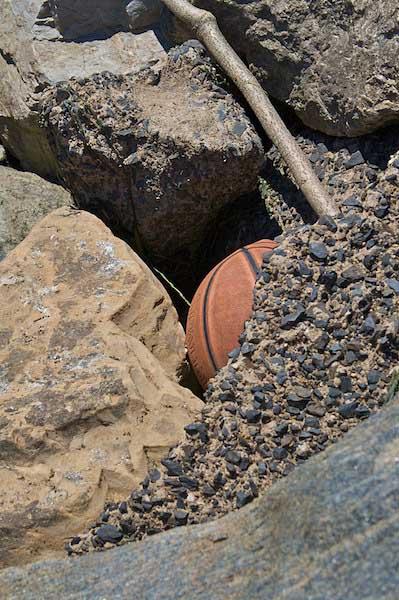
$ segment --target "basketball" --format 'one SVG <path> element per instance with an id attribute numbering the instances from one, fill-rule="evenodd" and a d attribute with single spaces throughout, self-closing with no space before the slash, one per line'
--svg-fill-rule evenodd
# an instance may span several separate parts
<path id="1" fill-rule="evenodd" d="M 205 388 L 209 380 L 219 368 L 227 364 L 228 360 L 228 353 L 239 345 L 238 339 L 243 330 L 245 322 L 251 314 L 253 303 L 253 291 L 258 271 L 261 267 L 263 254 L 274 249 L 276 245 L 272 240 L 260 240 L 236 251 L 214 267 L 212 271 L 203 280 L 195 294 L 188 314 L 186 336 L 186 343 L 190 362 L 202 387 Z"/>

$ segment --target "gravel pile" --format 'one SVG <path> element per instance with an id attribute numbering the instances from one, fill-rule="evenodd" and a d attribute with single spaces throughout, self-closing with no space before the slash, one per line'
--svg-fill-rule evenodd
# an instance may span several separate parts
<path id="1" fill-rule="evenodd" d="M 398 358 L 399 250 L 398 234 L 399 210 L 399 153 L 393 155 L 386 169 L 367 161 L 358 147 L 349 147 L 329 148 L 314 136 L 310 139 L 302 136 L 299 141 L 340 206 L 341 214 L 335 219 L 323 217 L 316 224 L 297 227 L 297 217 L 292 220 L 293 229 L 284 232 L 277 250 L 267 254 L 255 288 L 254 311 L 240 340 L 241 347 L 232 352 L 229 365 L 219 372 L 208 388 L 202 420 L 186 427 L 186 439 L 170 451 L 159 469 L 153 468 L 141 485 L 123 502 L 107 506 L 88 532 L 73 538 L 66 547 L 70 554 L 104 549 L 178 526 L 206 521 L 249 503 L 278 478 L 285 476 L 306 459 L 334 443 L 347 431 L 379 409 L 387 397 Z"/>

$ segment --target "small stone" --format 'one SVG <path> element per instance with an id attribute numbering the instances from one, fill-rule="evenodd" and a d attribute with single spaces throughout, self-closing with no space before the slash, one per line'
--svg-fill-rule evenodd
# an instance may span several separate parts
<path id="1" fill-rule="evenodd" d="M 378 207 L 374 209 L 374 214 L 377 218 L 381 219 L 386 217 L 389 211 L 389 206 L 385 205 L 381 206 L 378 206 Z"/>
<path id="2" fill-rule="evenodd" d="M 337 280 L 337 274 L 335 271 L 331 270 L 332 271 L 326 271 L 321 274 L 319 278 L 318 282 L 330 287 L 334 286 Z"/>
<path id="3" fill-rule="evenodd" d="M 363 156 L 359 150 L 357 150 L 357 151 L 353 153 L 349 159 L 344 163 L 345 168 L 348 169 L 352 168 L 359 165 L 363 164 L 365 161 Z"/>
<path id="4" fill-rule="evenodd" d="M 373 369 L 374 370 L 370 370 L 367 374 L 367 380 L 369 385 L 370 385 L 378 383 L 381 377 L 381 372 Z"/>
<path id="5" fill-rule="evenodd" d="M 359 199 L 356 195 L 352 195 L 350 196 L 344 200 L 343 205 L 349 207 L 353 207 L 362 208 L 362 204 Z"/>
<path id="6" fill-rule="evenodd" d="M 307 399 L 311 397 L 312 393 L 312 389 L 303 387 L 304 386 L 295 386 L 294 391 L 295 389 L 295 392 L 300 398 Z"/>
<path id="7" fill-rule="evenodd" d="M 188 425 L 184 427 L 184 428 L 188 435 L 193 436 L 197 434 L 201 434 L 206 432 L 207 428 L 205 424 L 206 423 L 196 422 Z"/>
<path id="8" fill-rule="evenodd" d="M 182 466 L 178 462 L 170 460 L 171 459 L 161 459 L 161 464 L 166 467 L 168 475 L 171 476 L 177 476 L 182 475 Z"/>
<path id="9" fill-rule="evenodd" d="M 175 511 L 174 512 L 174 517 L 177 524 L 178 525 L 185 525 L 187 522 L 188 516 L 188 512 L 184 510 L 180 509 Z"/>
<path id="10" fill-rule="evenodd" d="M 324 243 L 322 242 L 310 242 L 309 247 L 310 254 L 313 258 L 317 260 L 324 261 L 328 256 L 328 251 Z"/>
<path id="11" fill-rule="evenodd" d="M 108 542 L 112 544 L 116 544 L 123 539 L 123 533 L 114 526 L 110 524 L 107 524 L 102 526 L 96 531 L 96 535 L 103 543 Z"/>
<path id="12" fill-rule="evenodd" d="M 371 412 L 369 408 L 364 406 L 360 406 L 356 408 L 354 412 L 356 417 L 360 419 L 368 418 L 370 416 L 370 412 Z"/>
<path id="13" fill-rule="evenodd" d="M 214 488 L 207 484 L 205 484 L 202 488 L 202 493 L 206 496 L 212 496 L 216 494 L 216 492 Z"/>
<path id="14" fill-rule="evenodd" d="M 396 293 L 394 294 L 399 294 L 399 280 L 395 279 L 386 279 L 385 282 L 388 286 L 391 289 Z"/>
<path id="15" fill-rule="evenodd" d="M 299 303 L 298 303 L 295 311 L 284 316 L 281 321 L 281 327 L 288 327 L 296 324 L 305 315 L 306 311 L 303 305 Z"/>
<path id="16" fill-rule="evenodd" d="M 77 536 L 76 536 L 71 539 L 70 543 L 71 547 L 72 545 L 76 545 L 80 543 L 81 539 L 81 537 Z"/>
<path id="17" fill-rule="evenodd" d="M 357 359 L 357 355 L 351 350 L 345 354 L 345 358 L 344 361 L 346 365 L 350 365 L 354 363 Z"/>
<path id="18" fill-rule="evenodd" d="M 364 266 L 369 270 L 371 269 L 375 262 L 377 257 L 376 258 L 376 254 L 373 252 L 370 253 L 365 255 L 363 262 Z"/>
<path id="19" fill-rule="evenodd" d="M 249 503 L 253 500 L 253 496 L 252 493 L 242 491 L 238 491 L 236 495 L 236 507 L 239 509 Z"/>
<path id="20" fill-rule="evenodd" d="M 319 418 L 324 416 L 326 412 L 326 409 L 322 406 L 318 404 L 314 403 L 311 403 L 307 405 L 306 410 L 307 413 L 313 416 L 319 417 Z"/>
<path id="21" fill-rule="evenodd" d="M 257 409 L 248 409 L 245 413 L 245 419 L 250 423 L 257 423 L 261 417 L 262 415 L 261 411 Z"/>
<path id="22" fill-rule="evenodd" d="M 241 351 L 239 347 L 232 350 L 232 351 L 228 353 L 228 357 L 232 359 L 233 361 L 237 359 L 239 356 Z"/>
<path id="23" fill-rule="evenodd" d="M 341 376 L 340 379 L 340 389 L 343 393 L 347 393 L 352 391 L 352 381 L 350 376 Z"/>
<path id="24" fill-rule="evenodd" d="M 310 456 L 312 452 L 310 446 L 305 442 L 303 443 L 298 445 L 296 452 L 297 456 L 304 459 L 309 457 Z"/>
<path id="25" fill-rule="evenodd" d="M 261 461 L 259 462 L 258 463 L 258 475 L 261 476 L 265 476 L 267 473 L 267 467 L 265 463 Z"/>
<path id="26" fill-rule="evenodd" d="M 335 387 L 329 387 L 328 391 L 328 395 L 332 398 L 337 398 L 341 396 L 342 394 L 341 390 Z"/>
<path id="27" fill-rule="evenodd" d="M 305 277 L 309 277 L 313 275 L 313 271 L 305 262 L 300 259 L 298 261 L 298 271 L 301 276 Z"/>
<path id="28" fill-rule="evenodd" d="M 288 455 L 288 453 L 286 449 L 281 447 L 282 448 L 277 448 L 273 449 L 273 458 L 277 460 L 281 460 L 285 459 Z"/>
<path id="29" fill-rule="evenodd" d="M 309 398 L 301 398 L 296 395 L 297 394 L 291 393 L 287 395 L 287 402 L 289 406 L 301 410 L 305 408 L 309 400 Z"/>
<path id="30" fill-rule="evenodd" d="M 161 476 L 160 472 L 158 469 L 154 468 L 149 471 L 149 475 L 150 481 L 154 483 L 155 482 L 159 480 Z"/>
<path id="31" fill-rule="evenodd" d="M 241 354 L 243 354 L 245 356 L 251 355 L 254 351 L 256 347 L 255 345 L 251 343 L 245 342 L 241 347 Z"/>
<path id="32" fill-rule="evenodd" d="M 183 475 L 179 477 L 179 479 L 180 483 L 186 488 L 190 490 L 194 490 L 198 489 L 198 482 L 195 478 L 189 477 L 185 475 Z"/>
<path id="33" fill-rule="evenodd" d="M 233 464 L 233 465 L 237 465 L 239 464 L 241 460 L 241 456 L 238 452 L 233 450 L 229 450 L 225 455 L 224 457 L 226 461 Z"/>
<path id="34" fill-rule="evenodd" d="M 319 220 L 318 222 L 319 224 L 327 227 L 330 231 L 335 232 L 337 231 L 337 227 L 336 223 L 332 217 L 327 215 L 323 215 Z"/>
<path id="35" fill-rule="evenodd" d="M 366 334 L 367 335 L 373 335 L 375 331 L 376 327 L 376 323 L 373 317 L 372 316 L 368 316 L 365 320 L 360 330 L 361 332 Z"/>
<path id="36" fill-rule="evenodd" d="M 356 402 L 351 402 L 341 406 L 338 410 L 339 415 L 345 419 L 348 419 L 353 417 L 355 413 L 356 408 L 358 407 L 358 403 Z"/>

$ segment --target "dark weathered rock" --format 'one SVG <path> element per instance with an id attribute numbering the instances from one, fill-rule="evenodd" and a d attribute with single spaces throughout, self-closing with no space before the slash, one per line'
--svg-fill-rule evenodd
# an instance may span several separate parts
<path id="1" fill-rule="evenodd" d="M 78 597 L 83 600 L 95 597 L 131 598 L 131 592 L 146 600 L 174 600 L 178 598 L 207 599 L 211 589 L 213 598 L 291 600 L 317 600 L 331 598 L 338 600 L 389 600 L 396 597 L 399 581 L 399 514 L 397 510 L 399 467 L 396 456 L 399 440 L 399 406 L 397 400 L 319 457 L 315 457 L 285 480 L 278 483 L 256 502 L 236 513 L 209 524 L 178 530 L 109 552 L 84 557 L 78 561 L 67 560 L 38 563 L 25 569 L 7 569 L 0 574 L 3 600 L 34 600 L 40 596 L 50 600 L 62 597 L 67 600 Z M 240 494 L 239 501 L 244 501 L 245 495 Z"/>
<path id="2" fill-rule="evenodd" d="M 307 125 L 333 135 L 355 136 L 368 132 L 399 118 L 399 92 L 397 86 L 399 75 L 399 39 L 396 31 L 399 13 L 397 0 L 386 0 L 382 2 L 345 0 L 260 0 L 254 3 L 243 0 L 196 0 L 197 5 L 214 13 L 223 32 L 239 53 L 244 56 L 268 92 L 274 97 L 287 102 Z M 357 155 L 350 164 L 359 164 Z"/>
<path id="3" fill-rule="evenodd" d="M 256 185 L 258 172 L 263 162 L 262 145 L 252 125 L 242 109 L 231 96 L 221 97 L 210 88 L 203 71 L 212 69 L 203 51 L 187 44 L 184 53 L 175 60 L 173 52 L 159 79 L 153 72 L 145 72 L 138 76 L 107 73 L 56 85 L 45 93 L 42 104 L 42 122 L 48 131 L 50 142 L 67 185 L 82 208 L 99 211 L 108 222 L 128 232 L 133 240 L 138 235 L 143 245 L 156 259 L 161 260 L 189 247 L 192 253 L 199 245 L 205 229 L 215 218 L 221 208 L 242 194 L 252 190 Z M 221 124 L 217 117 L 223 107 L 227 119 Z M 243 126 L 239 134 L 233 131 L 232 124 L 238 122 Z M 171 123 L 170 114 L 180 115 Z"/>
<path id="4" fill-rule="evenodd" d="M 202 46 L 196 40 L 171 51 L 169 59 L 153 30 L 135 35 L 128 28 L 127 10 L 134 9 L 133 2 L 127 4 L 121 0 L 89 0 L 50 0 L 13 0 L 0 4 L 0 140 L 9 152 L 19 159 L 23 167 L 42 175 L 62 179 L 81 208 L 94 212 L 116 231 L 133 240 L 155 260 L 165 259 L 190 248 L 191 253 L 198 248 L 207 227 L 215 218 L 222 207 L 256 187 L 258 174 L 264 159 L 260 140 L 240 105 L 216 83 L 215 71 Z"/>

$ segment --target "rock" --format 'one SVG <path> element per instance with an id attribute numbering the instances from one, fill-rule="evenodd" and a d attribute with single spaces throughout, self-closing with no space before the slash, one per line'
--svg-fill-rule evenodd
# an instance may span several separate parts
<path id="1" fill-rule="evenodd" d="M 385 282 L 388 286 L 391 289 L 396 293 L 394 294 L 399 294 L 399 280 L 395 279 L 387 279 Z"/>
<path id="2" fill-rule="evenodd" d="M 349 169 L 359 165 L 363 164 L 365 161 L 360 151 L 358 149 L 357 151 L 353 153 L 349 159 L 345 162 L 345 168 Z"/>
<path id="3" fill-rule="evenodd" d="M 0 164 L 2 164 L 6 163 L 7 159 L 6 152 L 3 146 L 0 143 Z"/>
<path id="4" fill-rule="evenodd" d="M 180 596 L 199 600 L 208 597 L 210 588 L 214 599 L 231 598 L 306 600 L 324 598 L 355 600 L 359 598 L 395 598 L 399 584 L 399 555 L 396 549 L 399 532 L 399 518 L 396 501 L 399 466 L 396 455 L 399 442 L 399 404 L 397 400 L 382 410 L 380 414 L 361 425 L 324 453 L 307 462 L 250 505 L 217 521 L 192 528 L 180 528 L 160 536 L 152 537 L 139 544 L 130 544 L 110 552 L 85 556 L 78 560 L 46 561 L 24 568 L 5 569 L 0 575 L 3 600 L 32 600 L 44 596 L 50 600 L 57 598 L 83 598 L 104 597 L 104 589 L 110 597 L 129 599 L 133 588 L 137 597 L 175 599 L 177 589 Z M 201 583 L 198 579 L 199 563 L 201 567 Z M 240 565 L 240 575 L 237 579 L 237 565 Z"/>
<path id="5" fill-rule="evenodd" d="M 126 12 L 128 16 L 130 30 L 135 31 L 139 31 L 145 28 L 153 25 L 159 21 L 161 10 L 161 4 L 160 0 L 131 0 L 126 6 Z"/>
<path id="6" fill-rule="evenodd" d="M 101 11 L 92 0 L 81 2 L 64 0 L 41 3 L 37 0 L 13 0 L 0 8 L 0 140 L 25 168 L 41 175 L 63 179 L 81 208 L 99 215 L 116 231 L 141 243 L 153 260 L 167 259 L 181 252 L 194 252 L 202 239 L 204 232 L 223 206 L 256 187 L 258 174 L 264 160 L 262 143 L 240 105 L 217 84 L 214 70 L 201 45 L 196 40 L 171 51 L 169 59 L 153 31 L 136 34 L 123 30 L 129 28 L 129 11 L 135 12 L 136 4 L 113 0 L 101 0 Z"/>
<path id="7" fill-rule="evenodd" d="M 161 65 L 167 55 L 154 33 L 150 31 L 137 35 L 125 31 L 111 32 L 115 24 L 101 20 L 105 30 L 99 31 L 92 18 L 99 20 L 100 10 L 92 10 L 93 4 L 98 7 L 98 2 L 57 2 L 61 19 L 66 31 L 72 22 L 65 11 L 73 16 L 73 27 L 82 29 L 70 32 L 69 43 L 65 43 L 64 38 L 58 29 L 50 11 L 56 8 L 53 0 L 46 2 L 39 0 L 14 0 L 0 5 L 0 138 L 7 149 L 20 160 L 23 167 L 42 175 L 59 176 L 56 158 L 48 145 L 46 133 L 38 124 L 38 110 L 43 91 L 47 86 L 76 77 L 81 78 L 106 70 L 115 74 L 136 73 L 150 65 Z M 101 0 L 105 19 L 123 4 L 117 0 Z M 75 43 L 75 36 L 83 33 L 85 27 L 87 40 Z M 126 14 L 126 28 L 128 19 Z"/>
<path id="8" fill-rule="evenodd" d="M 79 529 L 93 521 L 105 501 L 115 501 L 127 494 L 177 441 L 184 435 L 184 425 L 196 419 L 202 402 L 175 382 L 185 358 L 184 335 L 171 302 L 165 291 L 146 266 L 125 243 L 118 239 L 93 215 L 61 207 L 38 223 L 26 239 L 0 263 L 0 507 L 0 561 L 5 565 L 20 563 L 61 552 L 66 529 Z"/>
<path id="9" fill-rule="evenodd" d="M 48 182 L 34 174 L 19 171 L 9 168 L 0 166 L 0 257 L 4 257 L 9 252 L 27 236 L 34 224 L 51 211 L 62 206 L 72 206 L 73 202 L 69 193 L 60 186 Z"/>
<path id="10" fill-rule="evenodd" d="M 97 535 L 100 539 L 104 543 L 108 542 L 113 544 L 116 543 L 122 539 L 123 535 L 117 528 L 111 525 L 104 525 L 97 530 Z"/>
<path id="11" fill-rule="evenodd" d="M 353 0 L 334 2 L 319 0 L 310 3 L 303 0 L 261 0 L 257 2 L 247 2 L 243 0 L 196 0 L 195 4 L 214 13 L 223 32 L 234 48 L 245 59 L 265 88 L 275 98 L 287 102 L 307 125 L 331 135 L 356 136 L 369 132 L 399 119 L 399 92 L 397 86 L 399 75 L 399 39 L 396 33 L 399 11 L 397 2 L 390 0 L 381 3 L 365 0 L 360 3 Z"/>
<path id="12" fill-rule="evenodd" d="M 43 96 L 43 122 L 49 133 L 51 146 L 56 154 L 64 179 L 82 208 L 97 207 L 108 216 L 108 222 L 116 223 L 132 236 L 137 232 L 145 247 L 159 261 L 190 247 L 190 252 L 200 245 L 204 231 L 223 206 L 255 186 L 258 172 L 263 160 L 261 143 L 247 117 L 231 96 L 221 97 L 204 82 L 202 64 L 207 65 L 203 52 L 186 45 L 186 52 L 174 61 L 173 54 L 157 82 L 145 75 L 116 76 L 106 72 L 85 80 L 72 81 L 50 88 Z M 221 123 L 218 118 L 221 108 L 225 111 L 226 119 Z M 243 126 L 238 134 L 231 128 L 238 123 Z M 171 116 L 177 109 L 179 115 L 171 122 Z"/>
<path id="13" fill-rule="evenodd" d="M 328 256 L 328 251 L 325 245 L 321 242 L 311 242 L 309 245 L 309 252 L 312 258 L 316 259 L 317 260 L 324 261 Z"/>

